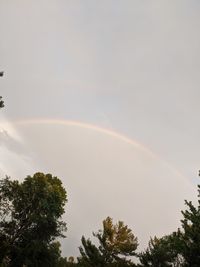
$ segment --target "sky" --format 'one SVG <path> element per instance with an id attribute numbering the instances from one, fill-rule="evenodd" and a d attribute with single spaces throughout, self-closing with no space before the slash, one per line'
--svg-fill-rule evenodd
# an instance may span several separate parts
<path id="1" fill-rule="evenodd" d="M 108 215 L 117 220 L 123 220 L 130 225 L 138 237 L 141 248 L 145 246 L 150 236 L 166 234 L 177 227 L 181 218 L 180 209 L 184 208 L 184 198 L 196 200 L 196 184 L 198 183 L 200 127 L 198 121 L 199 112 L 200 54 L 199 16 L 200 2 L 196 0 L 159 1 L 113 0 L 94 1 L 90 0 L 37 0 L 0 0 L 0 69 L 6 73 L 0 81 L 0 93 L 3 97 L 6 107 L 0 111 L 0 176 L 9 175 L 13 178 L 22 179 L 27 175 L 39 171 L 50 172 L 62 179 L 68 193 L 68 201 L 65 218 L 68 224 L 67 238 L 63 243 L 63 254 L 67 256 L 78 254 L 81 235 L 91 236 L 91 232 L 100 228 L 102 220 Z"/>

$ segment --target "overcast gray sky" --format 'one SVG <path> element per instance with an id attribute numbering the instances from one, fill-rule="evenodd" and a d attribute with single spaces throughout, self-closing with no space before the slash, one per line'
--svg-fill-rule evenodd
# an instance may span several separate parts
<path id="1" fill-rule="evenodd" d="M 0 0 L 0 69 L 5 70 L 5 75 L 0 81 L 0 92 L 5 102 L 5 108 L 1 110 L 0 140 L 1 172 L 19 178 L 39 170 L 50 172 L 61 177 L 69 193 L 69 203 L 66 208 L 66 220 L 69 224 L 68 237 L 64 243 L 64 255 L 77 254 L 77 248 L 82 234 L 89 234 L 100 227 L 101 221 L 106 215 L 129 222 L 143 247 L 150 235 L 167 233 L 177 226 L 184 198 L 194 199 L 195 185 L 198 181 L 197 173 L 200 166 L 199 153 L 200 146 L 199 142 L 200 130 L 199 122 L 200 107 L 199 103 L 200 65 L 200 31 L 200 2 L 196 0 L 165 1 L 105 0 L 98 1 L 38 0 Z M 140 149 L 118 137 L 110 135 L 96 129 L 46 122 L 57 119 L 94 125 L 111 130 L 142 144 L 145 149 Z M 30 121 L 23 124 L 16 123 L 22 120 Z M 41 123 L 30 123 L 34 119 Z M 168 213 L 163 212 L 163 206 Z"/>

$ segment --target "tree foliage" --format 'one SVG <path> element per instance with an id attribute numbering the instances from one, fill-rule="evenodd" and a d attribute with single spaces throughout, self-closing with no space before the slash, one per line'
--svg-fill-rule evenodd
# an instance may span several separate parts
<path id="1" fill-rule="evenodd" d="M 77 260 L 84 266 L 94 266 L 98 267 L 103 266 L 133 266 L 131 262 L 126 256 L 132 256 L 136 255 L 135 251 L 138 245 L 137 238 L 133 234 L 131 230 L 121 220 L 117 224 L 113 224 L 112 218 L 108 217 L 103 221 L 103 230 L 99 230 L 97 233 L 93 233 L 94 237 L 98 238 L 99 245 L 98 247 L 92 243 L 90 239 L 86 240 L 84 236 L 82 238 L 82 247 L 79 248 L 81 256 Z"/>
<path id="2" fill-rule="evenodd" d="M 177 233 L 175 232 L 170 235 L 159 238 L 155 237 L 150 239 L 148 247 L 146 250 L 138 255 L 140 260 L 141 265 L 138 266 L 153 267 L 178 267 L 182 266 L 183 260 L 182 256 L 177 252 L 178 242 Z"/>
<path id="3" fill-rule="evenodd" d="M 200 199 L 198 199 L 198 204 L 196 208 L 191 201 L 185 201 L 187 208 L 184 212 L 182 210 L 183 218 L 181 221 L 182 225 L 182 230 L 180 235 L 179 236 L 179 242 L 180 246 L 178 247 L 178 251 L 180 252 L 183 257 L 185 262 L 183 266 L 191 266 L 195 267 L 200 266 Z M 198 197 L 200 197 L 200 186 L 198 186 L 198 193 L 199 193 Z"/>
<path id="4" fill-rule="evenodd" d="M 172 235 L 165 236 L 159 239 L 155 238 L 150 240 L 147 250 L 139 254 L 140 261 L 142 266 L 153 266 L 157 267 L 161 266 L 163 267 L 167 266 L 182 267 L 200 267 L 200 200 L 198 200 L 198 204 L 196 208 L 191 201 L 186 200 L 185 203 L 187 207 L 185 211 L 182 211 L 183 218 L 181 221 L 181 228 L 171 234 Z M 198 190 L 199 194 L 198 197 L 200 197 L 200 186 L 198 186 Z"/>
<path id="5" fill-rule="evenodd" d="M 0 108 L 3 108 L 4 106 L 4 101 L 2 100 L 2 96 L 0 96 Z"/>
<path id="6" fill-rule="evenodd" d="M 2 100 L 2 96 L 0 96 L 0 108 L 3 108 L 4 106 L 4 101 Z M 2 77 L 4 73 L 3 71 L 0 71 L 0 77 Z"/>
<path id="7" fill-rule="evenodd" d="M 8 177 L 0 180 L 0 262 L 8 261 L 10 266 L 21 266 L 24 264 L 28 266 L 55 266 L 44 261 L 48 259 L 54 262 L 52 257 L 59 254 L 59 244 L 54 242 L 55 238 L 60 237 L 64 237 L 63 231 L 66 231 L 66 225 L 61 219 L 61 217 L 64 212 L 64 207 L 67 200 L 66 192 L 62 185 L 61 181 L 56 177 L 54 177 L 50 174 L 37 173 L 32 176 L 26 177 L 24 181 L 20 183 L 18 181 L 9 179 Z"/>

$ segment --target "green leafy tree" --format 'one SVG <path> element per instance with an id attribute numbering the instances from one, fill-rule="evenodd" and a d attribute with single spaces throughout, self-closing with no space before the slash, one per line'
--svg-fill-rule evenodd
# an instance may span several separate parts
<path id="1" fill-rule="evenodd" d="M 92 243 L 90 239 L 86 240 L 84 236 L 82 238 L 82 247 L 79 248 L 81 256 L 77 259 L 82 266 L 93 266 L 97 267 L 106 266 L 134 266 L 130 259 L 126 258 L 128 257 L 136 255 L 135 251 L 138 245 L 137 238 L 133 234 L 131 230 L 121 220 L 117 224 L 113 224 L 113 220 L 108 216 L 103 222 L 103 230 L 99 230 L 97 233 L 93 233 L 94 237 L 98 238 L 99 245 L 98 247 Z"/>
<path id="2" fill-rule="evenodd" d="M 63 232 L 66 231 L 66 225 L 61 219 L 67 199 L 66 192 L 62 185 L 62 182 L 56 177 L 54 177 L 50 174 L 37 173 L 32 176 L 34 177 L 29 176 L 21 183 L 15 180 L 14 181 L 8 178 L 2 179 L 0 181 L 0 263 L 7 263 L 7 266 L 20 267 L 24 265 L 27 266 L 56 266 L 54 261 L 59 259 L 60 255 L 59 243 L 53 241 L 58 237 L 64 237 Z"/>

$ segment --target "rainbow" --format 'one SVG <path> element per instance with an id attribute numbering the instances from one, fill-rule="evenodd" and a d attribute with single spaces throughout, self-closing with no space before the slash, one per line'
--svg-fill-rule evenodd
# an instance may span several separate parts
<path id="1" fill-rule="evenodd" d="M 119 139 L 124 142 L 129 144 L 149 154 L 153 157 L 157 157 L 152 151 L 145 146 L 141 144 L 141 143 L 130 138 L 113 130 L 105 128 L 100 127 L 94 124 L 85 123 L 78 121 L 67 120 L 55 119 L 32 119 L 28 120 L 19 120 L 14 123 L 18 125 L 35 124 L 50 124 L 55 125 L 55 124 L 68 126 L 79 127 L 81 128 L 90 130 L 107 135 L 108 135 L 114 138 Z"/>
<path id="2" fill-rule="evenodd" d="M 144 145 L 139 142 L 132 139 L 111 129 L 103 128 L 98 126 L 94 124 L 85 123 L 83 122 L 70 120 L 56 119 L 44 119 L 39 119 L 18 120 L 13 123 L 19 125 L 42 124 L 61 125 L 77 127 L 94 131 L 110 136 L 131 145 L 132 146 L 142 151 L 150 156 L 155 159 L 162 162 L 163 163 L 177 175 L 187 180 L 188 180 L 185 176 L 173 167 L 166 161 L 162 159 L 148 148 Z"/>

